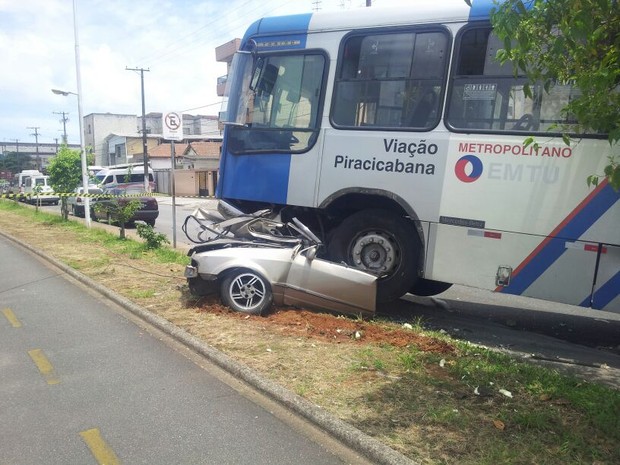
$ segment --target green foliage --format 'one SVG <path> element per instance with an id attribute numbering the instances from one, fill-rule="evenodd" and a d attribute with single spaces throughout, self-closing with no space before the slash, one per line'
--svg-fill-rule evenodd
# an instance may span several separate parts
<path id="1" fill-rule="evenodd" d="M 94 207 L 97 217 L 107 217 L 110 221 L 114 220 L 118 222 L 120 226 L 120 238 L 125 240 L 126 236 L 125 231 L 125 226 L 130 220 L 141 206 L 140 200 L 134 199 L 127 201 L 121 200 L 117 198 L 112 199 L 101 202 L 97 202 Z"/>
<path id="2" fill-rule="evenodd" d="M 616 190 L 620 189 L 620 168 L 618 164 L 620 145 L 620 6 L 616 0 L 507 0 L 496 7 L 491 18 L 496 35 L 503 41 L 504 50 L 498 50 L 497 57 L 501 63 L 510 61 L 515 65 L 515 73 L 526 75 L 531 83 L 542 82 L 547 92 L 555 83 L 573 83 L 582 93 L 571 99 L 562 111 L 573 116 L 578 122 L 580 132 L 590 131 L 607 134 L 613 155 L 604 173 L 594 174 L 587 179 L 588 185 L 597 185 L 599 177 L 604 176 Z M 570 136 L 564 135 L 565 144 L 570 142 Z M 567 132 L 568 128 L 558 128 Z"/>
<path id="3" fill-rule="evenodd" d="M 0 156 L 0 170 L 5 171 L 9 171 L 15 174 L 27 169 L 32 169 L 34 165 L 33 161 L 31 156 L 27 154 L 14 152 L 10 152 Z"/>
<path id="4" fill-rule="evenodd" d="M 154 231 L 153 227 L 147 224 L 138 224 L 136 225 L 138 235 L 145 241 L 145 245 L 147 249 L 157 249 L 161 248 L 165 244 L 169 244 L 169 241 L 165 235 Z"/>
<path id="5" fill-rule="evenodd" d="M 79 151 L 70 149 L 64 144 L 55 157 L 51 159 L 48 169 L 50 184 L 55 192 L 71 192 L 80 185 L 82 180 L 81 159 L 81 155 Z"/>
<path id="6" fill-rule="evenodd" d="M 82 178 L 81 161 L 81 155 L 79 151 L 70 149 L 64 144 L 60 149 L 55 157 L 51 159 L 48 169 L 50 184 L 54 191 L 60 193 L 66 193 L 73 192 L 81 183 Z M 62 216 L 66 221 L 68 218 L 68 211 L 66 197 L 61 197 L 61 208 Z"/>
<path id="7" fill-rule="evenodd" d="M 42 186 L 41 185 L 37 185 L 33 187 L 33 193 L 35 196 L 35 211 L 38 212 L 40 203 L 39 198 L 40 195 L 42 190 Z"/>

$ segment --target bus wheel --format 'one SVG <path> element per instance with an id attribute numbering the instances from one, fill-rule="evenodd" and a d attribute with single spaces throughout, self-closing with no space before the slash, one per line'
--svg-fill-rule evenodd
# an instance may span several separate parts
<path id="1" fill-rule="evenodd" d="M 417 266 L 420 249 L 419 241 L 413 225 L 405 219 L 393 213 L 383 210 L 363 210 L 348 217 L 333 231 L 328 246 L 329 257 L 336 262 L 345 262 L 352 266 L 370 273 L 382 276 L 378 281 L 377 302 L 388 302 L 396 299 L 407 293 L 417 278 Z"/>

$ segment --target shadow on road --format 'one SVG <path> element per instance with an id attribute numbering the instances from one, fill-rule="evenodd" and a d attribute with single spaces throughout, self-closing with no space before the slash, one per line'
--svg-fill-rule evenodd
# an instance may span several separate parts
<path id="1" fill-rule="evenodd" d="M 568 306 L 556 305 L 551 308 L 524 308 L 518 305 L 509 305 L 505 302 L 484 303 L 458 297 L 443 295 L 439 298 L 425 298 L 409 295 L 396 302 L 379 307 L 379 314 L 401 322 L 419 319 L 426 329 L 445 332 L 454 338 L 496 349 L 533 362 L 549 365 L 587 379 L 593 379 L 620 388 L 620 319 L 617 314 L 578 309 Z M 526 303 L 535 307 L 539 301 Z M 542 307 L 553 305 L 543 302 Z"/>

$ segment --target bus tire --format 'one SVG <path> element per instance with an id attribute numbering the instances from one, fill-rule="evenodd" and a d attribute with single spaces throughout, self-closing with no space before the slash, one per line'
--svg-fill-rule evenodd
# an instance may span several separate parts
<path id="1" fill-rule="evenodd" d="M 378 275 L 385 275 L 378 280 L 377 303 L 393 301 L 407 293 L 417 279 L 417 265 L 421 247 L 417 233 L 412 223 L 394 213 L 384 210 L 370 209 L 359 211 L 346 218 L 332 233 L 328 246 L 328 255 L 334 262 L 344 262 L 359 269 Z"/>

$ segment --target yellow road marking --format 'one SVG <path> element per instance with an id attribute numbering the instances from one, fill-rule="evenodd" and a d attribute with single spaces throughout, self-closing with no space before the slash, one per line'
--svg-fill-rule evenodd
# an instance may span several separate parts
<path id="1" fill-rule="evenodd" d="M 21 323 L 17 318 L 11 309 L 7 308 L 6 308 L 1 311 L 9 322 L 14 328 L 18 328 L 21 327 Z"/>
<path id="2" fill-rule="evenodd" d="M 60 383 L 60 381 L 56 375 L 53 367 L 41 349 L 36 349 L 28 351 L 28 353 L 45 379 L 48 385 L 52 385 Z"/>
<path id="3" fill-rule="evenodd" d="M 98 429 L 94 428 L 79 433 L 89 448 L 92 454 L 100 465 L 120 465 L 120 461 L 112 449 L 108 445 L 102 437 Z"/>

